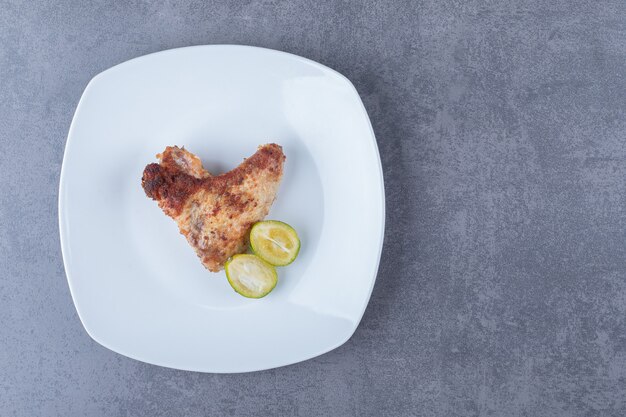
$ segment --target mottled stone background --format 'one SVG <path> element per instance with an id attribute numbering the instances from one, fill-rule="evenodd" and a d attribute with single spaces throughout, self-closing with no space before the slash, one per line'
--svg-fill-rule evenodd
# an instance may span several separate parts
<path id="1" fill-rule="evenodd" d="M 0 1 L 0 416 L 256 416 L 626 416 L 626 2 L 618 1 L 303 1 L 162 2 Z M 300 364 L 252 374 L 216 375 L 183 372 L 147 365 L 112 353 L 91 340 L 82 328 L 71 301 L 61 259 L 57 221 L 58 180 L 66 136 L 76 104 L 87 82 L 98 72 L 133 57 L 173 47 L 218 43 L 257 45 L 295 53 L 335 68 L 354 82 L 371 117 L 383 161 L 387 200 L 386 240 L 376 287 L 361 325 L 349 342 L 329 354 Z"/>

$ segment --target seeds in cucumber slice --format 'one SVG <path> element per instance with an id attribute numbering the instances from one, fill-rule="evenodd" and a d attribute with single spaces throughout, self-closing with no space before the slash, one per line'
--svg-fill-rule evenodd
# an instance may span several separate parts
<path id="1" fill-rule="evenodd" d="M 300 241 L 296 232 L 291 226 L 283 222 L 272 220 L 257 222 L 252 228 L 250 234 L 250 242 L 252 250 L 260 257 L 269 263 L 276 266 L 284 266 L 293 262 L 296 258 L 300 249 Z"/>
<path id="2" fill-rule="evenodd" d="M 271 292 L 276 285 L 277 281 L 277 274 L 274 267 L 255 255 L 249 254 L 240 254 L 234 256 L 225 263 L 225 270 L 228 281 L 231 286 L 236 292 L 245 297 L 252 298 L 262 298 Z"/>

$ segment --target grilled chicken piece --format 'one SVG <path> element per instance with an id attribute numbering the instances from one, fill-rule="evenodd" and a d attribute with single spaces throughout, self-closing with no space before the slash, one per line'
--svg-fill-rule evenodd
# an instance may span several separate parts
<path id="1" fill-rule="evenodd" d="M 280 146 L 275 144 L 267 144 L 259 147 L 257 152 L 231 171 L 218 176 L 213 176 L 203 168 L 199 158 L 183 148 L 167 147 L 163 153 L 156 155 L 160 162 L 147 165 L 143 173 L 142 186 L 147 196 L 157 201 L 162 210 L 176 221 L 180 231 L 187 239 L 207 269 L 214 272 L 221 270 L 226 260 L 233 255 L 246 251 L 250 226 L 266 217 L 275 198 L 283 173 L 284 155 Z"/>

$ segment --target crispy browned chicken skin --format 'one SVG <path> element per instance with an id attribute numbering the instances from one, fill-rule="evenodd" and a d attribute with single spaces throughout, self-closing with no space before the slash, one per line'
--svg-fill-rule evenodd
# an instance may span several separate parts
<path id="1" fill-rule="evenodd" d="M 204 169 L 198 157 L 182 148 L 168 146 L 163 153 L 156 156 L 160 162 L 147 165 L 143 173 L 142 186 L 147 196 L 157 201 L 162 210 L 176 221 L 180 230 L 194 249 L 206 268 L 214 272 L 221 270 L 226 260 L 233 255 L 246 251 L 249 230 L 254 223 L 263 219 L 267 214 L 275 198 L 282 176 L 285 157 L 280 146 L 275 144 L 268 144 L 259 147 L 257 152 L 231 171 L 218 176 L 213 176 Z"/>

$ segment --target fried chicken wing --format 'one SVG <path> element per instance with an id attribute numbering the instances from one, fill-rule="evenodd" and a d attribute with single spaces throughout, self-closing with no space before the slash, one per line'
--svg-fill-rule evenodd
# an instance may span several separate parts
<path id="1" fill-rule="evenodd" d="M 214 272 L 221 270 L 226 260 L 233 255 L 246 251 L 249 231 L 252 225 L 266 217 L 276 196 L 283 173 L 284 155 L 280 146 L 275 144 L 266 144 L 258 148 L 257 152 L 231 171 L 214 177 L 204 169 L 199 158 L 183 148 L 167 147 L 163 153 L 156 155 L 160 162 L 147 165 L 143 172 L 142 186 L 147 196 L 157 201 L 164 213 L 175 220 L 181 233 L 185 236 L 206 268 Z"/>

